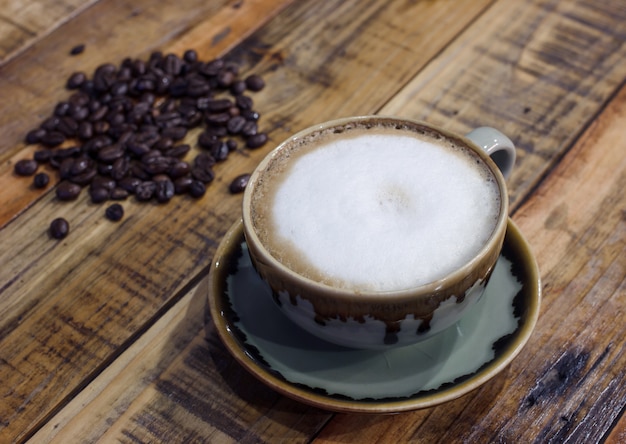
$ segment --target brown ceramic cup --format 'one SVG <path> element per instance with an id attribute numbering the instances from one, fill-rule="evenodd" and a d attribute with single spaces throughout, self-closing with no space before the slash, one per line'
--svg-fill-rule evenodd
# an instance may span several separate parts
<path id="1" fill-rule="evenodd" d="M 276 303 L 288 318 L 312 334 L 331 342 L 348 347 L 378 349 L 413 344 L 453 326 L 482 295 L 502 248 L 508 220 L 508 196 L 503 172 L 510 174 L 515 158 L 515 150 L 510 140 L 493 128 L 479 128 L 465 137 L 422 122 L 391 117 L 363 116 L 335 120 L 306 129 L 285 140 L 262 160 L 251 176 L 243 197 L 243 216 L 244 232 L 252 262 L 258 273 L 271 287 Z M 292 168 L 292 163 L 311 150 L 342 140 L 379 133 L 404 136 L 452 146 L 469 158 L 493 186 L 495 199 L 494 216 L 483 234 L 484 239 L 469 258 L 433 280 L 399 288 L 366 288 L 325 279 L 323 271 L 305 272 L 279 254 L 267 239 L 267 234 L 276 230 L 270 211 L 276 190 L 282 186 L 284 172 Z M 351 257 L 350 246 L 335 241 L 328 254 L 345 249 L 349 261 L 361 261 L 358 252 Z M 406 247 L 400 260 L 412 260 L 411 256 L 419 253 L 420 247 Z M 298 197 L 304 201 L 318 195 L 313 187 Z M 449 251 L 443 249 L 435 255 L 445 257 Z M 312 240 L 314 244 L 323 243 L 321 238 Z M 376 162 L 386 162 L 384 155 Z M 324 215 L 325 208 L 319 208 L 320 214 Z M 463 238 L 473 237 L 473 233 L 468 233 Z M 378 271 L 374 269 L 370 273 L 375 276 Z M 355 219 L 355 230 L 360 222 Z"/>

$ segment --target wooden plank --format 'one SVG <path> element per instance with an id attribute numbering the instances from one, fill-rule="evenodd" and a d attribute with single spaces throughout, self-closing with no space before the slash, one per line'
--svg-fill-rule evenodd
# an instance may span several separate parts
<path id="1" fill-rule="evenodd" d="M 486 125 L 498 128 L 510 137 L 516 145 L 518 153 L 517 167 L 509 181 L 512 208 L 516 207 L 562 156 L 621 84 L 626 70 L 625 20 L 626 11 L 620 1 L 605 0 L 600 2 L 570 1 L 498 1 L 455 42 L 438 55 L 407 87 L 407 91 L 394 97 L 380 112 L 387 114 L 406 115 L 444 126 L 456 132 L 465 133 L 478 126 Z"/>
<path id="2" fill-rule="evenodd" d="M 259 440 L 269 436 L 292 442 L 306 442 L 330 414 L 288 400 L 253 380 L 228 354 L 214 332 L 205 338 L 203 313 L 206 303 L 207 283 L 205 279 L 187 294 L 62 410 L 45 424 L 31 439 L 32 443 L 107 442 L 154 441 L 187 442 L 200 441 L 239 442 Z M 256 405 L 255 409 L 248 408 L 250 403 Z"/>
<path id="3" fill-rule="evenodd" d="M 626 120 L 626 87 L 619 94 L 530 198 L 513 216 L 531 243 L 542 271 L 543 297 L 542 312 L 535 332 L 528 345 L 503 373 L 478 390 L 459 399 L 435 408 L 401 415 L 368 417 L 338 414 L 314 441 L 320 443 L 339 442 L 348 438 L 356 442 L 375 438 L 376 442 L 406 442 L 412 440 L 427 442 L 600 442 L 626 407 L 626 356 L 623 321 L 626 314 L 626 164 L 623 130 Z M 621 433 L 619 426 L 611 436 L 617 440 Z"/>
<path id="4" fill-rule="evenodd" d="M 33 0 L 1 0 L 0 5 L 0 67 L 9 60 L 52 32 L 58 27 L 96 2 L 98 0 L 57 0 L 44 2 Z M 72 47 L 66 45 L 64 49 L 68 53 Z"/>
<path id="5" fill-rule="evenodd" d="M 4 290 L 2 310 L 9 314 L 2 319 L 3 336 L 0 346 L 5 365 L 0 368 L 0 377 L 11 389 L 0 405 L 0 417 L 7 418 L 5 434 L 23 436 L 39 427 L 56 408 L 60 407 L 114 358 L 133 338 L 188 290 L 189 283 L 204 271 L 223 232 L 239 213 L 240 200 L 227 194 L 228 178 L 251 169 L 265 152 L 261 151 L 233 153 L 236 159 L 219 166 L 217 180 L 200 203 L 182 199 L 167 206 L 125 204 L 127 216 L 118 226 L 102 221 L 102 207 L 88 205 L 86 195 L 60 209 L 48 192 L 0 231 L 0 242 L 7 246 L 0 259 L 11 266 L 0 270 Z M 365 3 L 319 7 L 319 3 L 299 3 L 276 18 L 271 25 L 242 44 L 231 55 L 266 76 L 267 88 L 254 98 L 274 142 L 297 128 L 344 113 L 374 112 L 383 103 L 485 6 L 477 1 L 455 10 L 457 25 L 427 20 L 428 15 L 442 16 L 449 4 L 399 4 L 390 9 L 383 0 Z M 50 218 L 62 211 L 73 227 L 71 235 L 62 243 L 50 243 L 43 231 Z M 416 24 L 440 31 L 437 40 L 425 42 L 413 29 Z M 402 6 L 412 20 L 397 21 Z M 401 62 L 410 56 L 417 61 L 409 66 Z M 280 409 L 270 414 L 272 420 L 280 420 Z M 318 25 L 323 17 L 327 23 L 323 33 Z M 208 383 L 207 393 L 220 388 Z M 396 47 L 398 40 L 406 40 L 406 46 Z M 177 216 L 167 220 L 163 211 Z M 50 400 L 60 400 L 60 405 L 50 405 Z M 291 100 L 300 90 L 299 101 Z"/>

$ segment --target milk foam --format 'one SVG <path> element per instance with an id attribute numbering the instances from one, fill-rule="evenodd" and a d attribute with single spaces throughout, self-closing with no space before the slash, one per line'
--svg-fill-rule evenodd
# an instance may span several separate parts
<path id="1" fill-rule="evenodd" d="M 274 233 L 262 241 L 267 249 L 287 266 L 312 279 L 336 286 L 365 291 L 386 291 L 410 288 L 440 279 L 468 261 L 479 251 L 493 231 L 500 207 L 498 188 L 486 166 L 477 167 L 475 156 L 460 148 L 444 148 L 428 138 L 420 138 L 413 133 L 376 129 L 375 134 L 369 130 L 350 131 L 355 134 L 321 138 L 315 149 L 306 148 L 291 156 L 290 163 L 280 174 L 279 185 L 267 195 L 265 218 L 272 224 Z"/>

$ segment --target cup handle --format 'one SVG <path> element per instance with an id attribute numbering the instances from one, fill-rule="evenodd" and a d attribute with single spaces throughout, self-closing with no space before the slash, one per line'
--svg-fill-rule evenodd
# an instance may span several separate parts
<path id="1" fill-rule="evenodd" d="M 513 169 L 516 157 L 516 152 L 513 142 L 505 135 L 496 129 L 489 127 L 480 127 L 475 129 L 465 136 L 484 150 L 491 158 L 501 171 L 505 179 L 508 179 Z"/>

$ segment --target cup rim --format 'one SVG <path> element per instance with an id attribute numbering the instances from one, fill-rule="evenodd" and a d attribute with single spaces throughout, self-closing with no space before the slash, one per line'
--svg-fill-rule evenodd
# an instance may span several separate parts
<path id="1" fill-rule="evenodd" d="M 386 303 L 412 300 L 420 296 L 428 296 L 464 279 L 478 263 L 491 253 L 497 242 L 505 236 L 508 218 L 508 190 L 502 173 L 494 162 L 485 151 L 468 138 L 451 132 L 440 127 L 423 121 L 401 117 L 380 115 L 362 115 L 358 116 L 338 118 L 307 127 L 288 137 L 268 153 L 255 168 L 250 177 L 243 196 L 242 211 L 244 234 L 247 243 L 252 246 L 265 264 L 269 264 L 300 287 L 321 291 L 330 297 L 347 302 Z M 465 264 L 437 280 L 417 286 L 404 289 L 378 291 L 349 289 L 330 286 L 301 275 L 284 265 L 271 254 L 262 243 L 256 232 L 251 212 L 252 197 L 259 179 L 268 166 L 284 149 L 295 141 L 311 134 L 337 126 L 344 126 L 351 123 L 360 124 L 371 121 L 405 124 L 430 130 L 470 148 L 488 167 L 496 181 L 500 195 L 500 208 L 497 221 L 489 238 L 477 253 Z"/>

